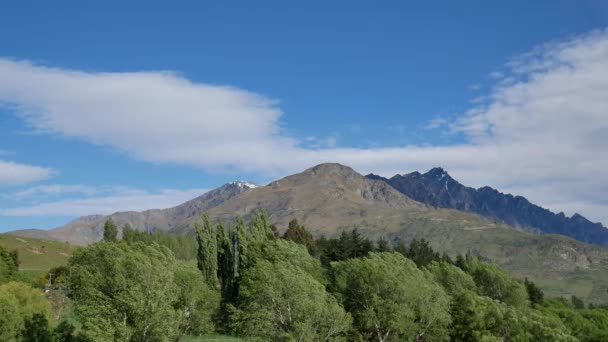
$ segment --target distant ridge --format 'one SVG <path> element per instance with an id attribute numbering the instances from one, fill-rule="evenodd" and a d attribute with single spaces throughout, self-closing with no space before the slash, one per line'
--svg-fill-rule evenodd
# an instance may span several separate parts
<path id="1" fill-rule="evenodd" d="M 141 212 L 128 211 L 114 213 L 110 215 L 91 215 L 78 218 L 63 226 L 50 230 L 44 230 L 32 229 L 9 232 L 10 234 L 36 238 L 63 241 L 78 245 L 84 245 L 100 241 L 103 235 L 103 225 L 109 217 L 121 228 L 128 223 L 137 230 L 151 232 L 158 231 L 167 231 L 186 221 L 199 218 L 202 213 L 243 192 L 258 187 L 254 183 L 243 181 L 233 181 L 173 208 L 163 209 L 152 209 Z"/>
<path id="2" fill-rule="evenodd" d="M 367 175 L 368 178 L 384 181 L 414 200 L 439 208 L 447 208 L 470 212 L 520 228 L 535 232 L 558 234 L 564 235 L 585 242 L 604 246 L 608 246 L 608 229 L 599 223 L 593 223 L 577 213 L 570 218 L 561 213 L 556 214 L 530 202 L 524 197 L 505 194 L 487 186 L 476 189 L 464 186 L 450 176 L 444 169 L 437 167 L 423 174 L 417 172 L 401 175 L 395 175 L 389 179 L 372 174 Z"/>

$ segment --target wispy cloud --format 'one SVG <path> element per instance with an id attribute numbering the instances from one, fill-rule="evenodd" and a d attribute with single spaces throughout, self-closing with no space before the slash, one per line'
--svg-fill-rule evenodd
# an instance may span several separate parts
<path id="1" fill-rule="evenodd" d="M 215 171 L 227 168 L 273 176 L 281 176 L 321 162 L 335 161 L 351 165 L 361 172 L 373 172 L 388 175 L 443 165 L 456 177 L 473 186 L 492 185 L 504 191 L 514 190 L 541 204 L 554 205 L 553 210 L 568 210 L 552 200 L 558 192 L 564 196 L 562 203 L 583 208 L 582 213 L 608 224 L 608 96 L 608 32 L 599 31 L 544 45 L 507 63 L 506 69 L 489 75 L 495 82 L 490 93 L 448 126 L 453 132 L 464 134 L 465 142 L 455 145 L 421 146 L 398 146 L 379 148 L 345 148 L 331 145 L 312 147 L 309 142 L 299 141 L 281 131 L 281 112 L 277 102 L 260 95 L 232 87 L 195 83 L 173 73 L 164 72 L 98 73 L 52 68 L 21 61 L 0 59 L 0 101 L 15 106 L 17 114 L 35 131 L 80 138 L 95 144 L 112 146 L 142 160 L 189 165 Z M 444 122 L 436 121 L 431 126 L 441 126 Z"/>
<path id="2" fill-rule="evenodd" d="M 333 148 L 337 145 L 340 134 L 337 132 L 333 132 L 333 133 L 325 137 L 309 136 L 305 138 L 302 142 L 303 148 L 312 149 L 316 149 Z"/>
<path id="3" fill-rule="evenodd" d="M 493 71 L 487 76 L 491 79 L 495 80 L 500 79 L 504 77 L 504 74 L 501 72 L 497 71 Z"/>
<path id="4" fill-rule="evenodd" d="M 9 161 L 0 160 L 0 186 L 19 185 L 38 181 L 46 179 L 52 176 L 56 172 L 49 168 L 17 163 Z"/>
<path id="5" fill-rule="evenodd" d="M 175 206 L 200 195 L 208 191 L 207 189 L 188 189 L 184 190 L 176 189 L 165 189 L 153 192 L 139 189 L 127 188 L 117 188 L 111 193 L 106 193 L 107 189 L 98 190 L 91 193 L 104 193 L 104 195 L 98 196 L 83 197 L 75 199 L 62 199 L 36 204 L 10 208 L 0 209 L 0 215 L 5 216 L 81 216 L 93 214 L 109 214 L 118 211 L 139 211 L 154 208 L 166 208 Z M 33 190 L 31 194 L 41 192 Z"/>
<path id="6" fill-rule="evenodd" d="M 39 199 L 41 197 L 54 196 L 68 194 L 72 194 L 93 195 L 99 192 L 100 190 L 90 186 L 82 185 L 74 185 L 54 184 L 49 185 L 42 185 L 28 188 L 24 190 L 18 191 L 10 195 L 15 199 L 20 200 L 26 199 L 35 198 Z"/>
<path id="7" fill-rule="evenodd" d="M 449 121 L 447 119 L 439 117 L 438 117 L 430 120 L 425 127 L 425 129 L 435 129 L 442 128 L 448 125 L 449 123 Z"/>

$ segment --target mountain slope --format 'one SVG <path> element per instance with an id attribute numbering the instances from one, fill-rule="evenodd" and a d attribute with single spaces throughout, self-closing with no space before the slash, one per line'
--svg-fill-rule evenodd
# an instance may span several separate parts
<path id="1" fill-rule="evenodd" d="M 237 215 L 247 218 L 257 209 L 265 209 L 273 223 L 277 224 L 280 230 L 285 228 L 289 220 L 295 217 L 306 224 L 312 231 L 331 235 L 337 232 L 343 227 L 350 227 L 354 224 L 362 224 L 380 226 L 382 222 L 394 219 L 399 220 L 406 214 L 417 215 L 416 213 L 428 210 L 427 206 L 412 200 L 383 182 L 367 179 L 349 167 L 338 164 L 321 164 L 294 175 L 275 181 L 266 186 L 256 188 L 224 202 L 208 211 L 212 217 L 231 220 Z M 182 233 L 192 228 L 190 221 L 188 225 L 183 225 L 172 231 Z"/>
<path id="2" fill-rule="evenodd" d="M 78 218 L 63 226 L 48 231 L 31 229 L 14 231 L 8 233 L 14 235 L 63 241 L 78 245 L 85 245 L 101 240 L 103 236 L 103 226 L 106 220 L 111 217 L 120 229 L 127 223 L 138 230 L 151 232 L 159 230 L 167 231 L 186 221 L 198 219 L 203 212 L 241 193 L 256 187 L 254 184 L 242 181 L 236 181 L 222 186 L 175 207 L 166 209 L 153 209 L 140 212 L 119 212 L 109 215 L 93 215 Z"/>
<path id="3" fill-rule="evenodd" d="M 382 180 L 404 194 L 416 200 L 438 208 L 448 208 L 470 212 L 520 228 L 536 232 L 559 234 L 571 237 L 580 241 L 606 246 L 608 246 L 608 230 L 599 223 L 593 223 L 577 213 L 571 217 L 566 217 L 563 213 L 555 214 L 548 210 L 529 202 L 526 198 L 501 193 L 490 187 L 484 187 L 477 189 L 464 186 L 455 180 L 444 170 L 440 168 L 435 168 L 424 174 L 416 172 L 403 175 L 396 175 L 388 179 L 373 174 L 366 176 L 371 179 Z"/>

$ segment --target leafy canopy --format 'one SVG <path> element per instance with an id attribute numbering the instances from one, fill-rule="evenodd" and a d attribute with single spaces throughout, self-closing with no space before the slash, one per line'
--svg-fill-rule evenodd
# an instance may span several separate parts
<path id="1" fill-rule="evenodd" d="M 196 295 L 191 284 L 181 281 L 184 277 L 175 275 L 174 270 L 183 275 L 184 269 L 178 265 L 172 253 L 166 248 L 157 245 L 116 243 L 101 242 L 75 252 L 68 263 L 71 270 L 69 280 L 75 312 L 87 336 L 96 341 L 127 340 L 153 340 L 164 341 L 175 340 L 185 333 L 194 324 L 187 322 L 199 309 L 206 310 L 211 307 L 197 305 L 197 301 L 187 297 Z"/>
<path id="2" fill-rule="evenodd" d="M 371 253 L 369 257 L 343 261 L 332 264 L 335 281 L 335 290 L 341 298 L 345 308 L 353 315 L 355 329 L 366 339 L 374 338 L 379 341 L 388 341 L 396 338 L 410 340 L 422 338 L 435 341 L 448 341 L 449 333 L 448 328 L 450 323 L 449 306 L 450 299 L 443 289 L 428 277 L 410 260 L 397 253 Z"/>

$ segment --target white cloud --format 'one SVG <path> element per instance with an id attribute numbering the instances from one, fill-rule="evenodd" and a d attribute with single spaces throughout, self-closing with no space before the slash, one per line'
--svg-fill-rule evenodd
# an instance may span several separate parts
<path id="1" fill-rule="evenodd" d="M 436 129 L 441 128 L 445 126 L 449 123 L 448 120 L 445 119 L 440 117 L 437 117 L 430 120 L 425 127 L 425 129 Z"/>
<path id="2" fill-rule="evenodd" d="M 160 72 L 110 73 L 82 72 L 34 65 L 0 58 L 0 101 L 15 107 L 16 112 L 34 130 L 84 139 L 93 143 L 112 146 L 143 160 L 184 164 L 211 170 L 233 169 L 279 177 L 321 162 L 340 162 L 352 166 L 359 171 L 388 175 L 442 166 L 463 183 L 475 186 L 490 185 L 503 191 L 516 192 L 555 210 L 570 211 L 566 206 L 576 207 L 585 216 L 608 223 L 608 75 L 608 32 L 598 31 L 586 35 L 544 45 L 507 63 L 507 69 L 491 75 L 497 82 L 490 94 L 450 125 L 452 131 L 464 135 L 466 143 L 443 146 L 398 146 L 382 148 L 338 148 L 330 146 L 313 147 L 288 136 L 281 131 L 280 112 L 276 102 L 259 95 L 231 87 L 195 83 L 172 73 Z"/>
<path id="3" fill-rule="evenodd" d="M 501 72 L 497 71 L 493 71 L 487 76 L 490 78 L 496 80 L 496 79 L 500 79 L 504 77 L 504 74 Z"/>
<path id="4" fill-rule="evenodd" d="M 120 190 L 116 190 L 112 193 L 106 195 L 54 201 L 38 204 L 4 209 L 0 209 L 0 215 L 5 216 L 81 216 L 93 214 L 109 214 L 118 211 L 140 211 L 153 208 L 166 208 L 175 206 L 198 196 L 208 191 L 207 189 L 189 189 L 185 190 L 173 189 L 165 189 L 155 192 L 151 192 L 138 189 L 121 188 Z M 107 192 L 106 188 L 98 191 L 101 192 Z"/>
<path id="5" fill-rule="evenodd" d="M 52 169 L 6 161 L 0 159 L 0 186 L 18 185 L 43 180 L 51 177 L 54 172 Z"/>
<path id="6" fill-rule="evenodd" d="M 295 144 L 294 140 L 279 135 L 280 127 L 278 120 L 281 114 L 274 101 L 253 93 L 231 87 L 194 83 L 168 72 L 90 73 L 39 66 L 0 58 L 0 101 L 14 108 L 17 114 L 34 130 L 80 138 L 96 144 L 109 145 L 131 154 L 137 158 L 150 161 L 183 163 L 203 167 L 233 166 L 260 169 L 268 162 L 269 154 L 278 147 L 290 148 Z M 266 155 L 264 159 L 257 163 L 258 155 Z"/>
<path id="7" fill-rule="evenodd" d="M 89 186 L 78 184 L 74 185 L 58 184 L 52 184 L 48 185 L 41 185 L 32 187 L 18 191 L 10 195 L 13 198 L 18 200 L 31 199 L 38 199 L 50 196 L 58 196 L 68 194 L 94 195 L 104 190 Z"/>

